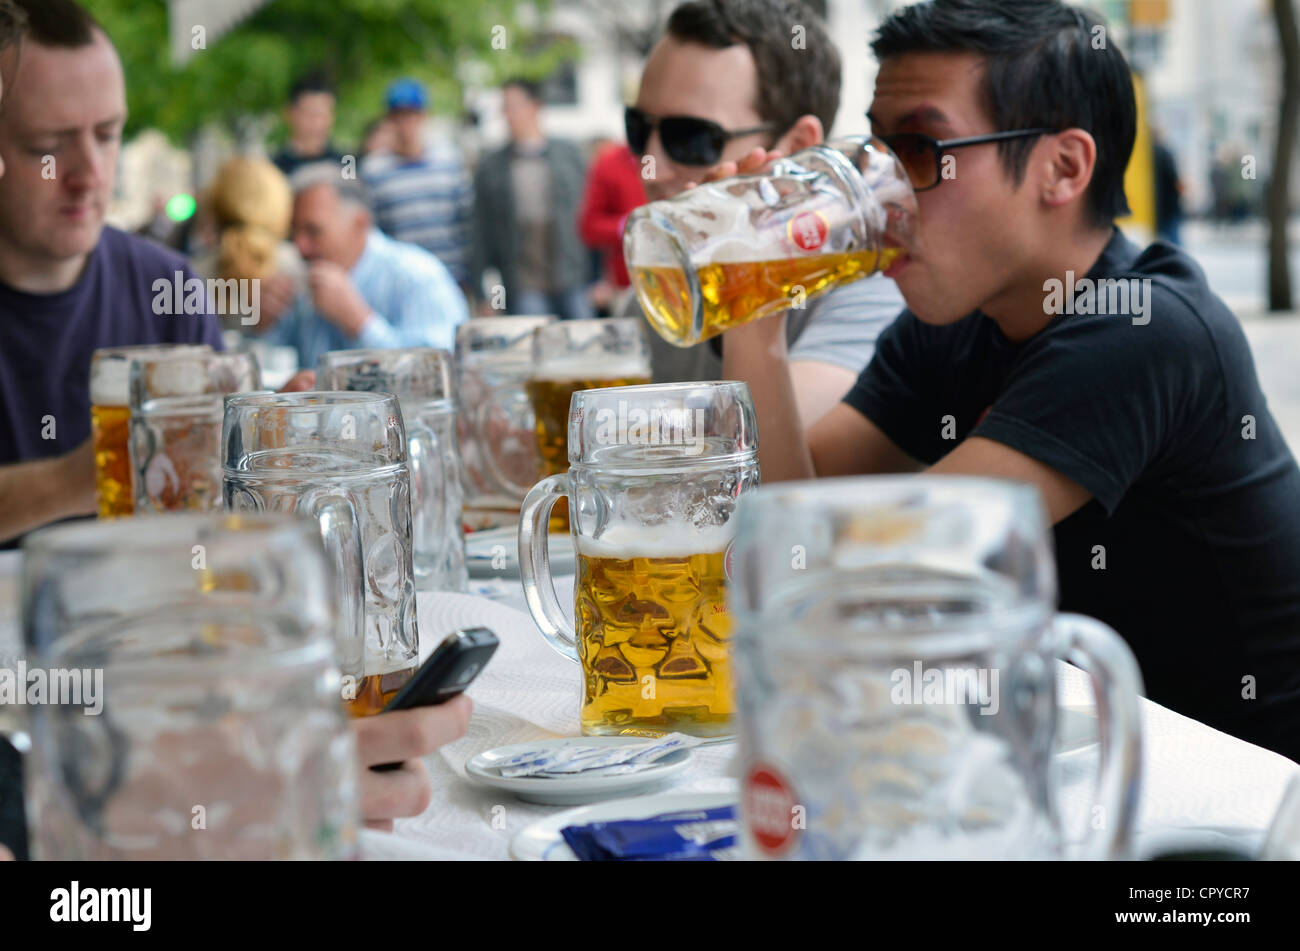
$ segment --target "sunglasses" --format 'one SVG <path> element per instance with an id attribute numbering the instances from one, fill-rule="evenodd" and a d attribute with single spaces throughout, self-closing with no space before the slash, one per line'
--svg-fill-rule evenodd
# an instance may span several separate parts
<path id="1" fill-rule="evenodd" d="M 775 130 L 775 123 L 766 123 L 755 127 L 737 130 L 727 130 L 717 123 L 704 119 L 686 116 L 655 117 L 633 107 L 626 107 L 625 112 L 625 126 L 628 145 L 637 156 L 644 156 L 653 131 L 658 128 L 664 150 L 673 161 L 683 165 L 710 166 L 718 163 L 726 145 L 730 140 L 747 135 Z"/>
<path id="2" fill-rule="evenodd" d="M 952 149 L 1043 135 L 1054 134 L 1055 130 L 1044 128 L 1038 128 L 943 140 L 937 140 L 929 136 L 913 133 L 879 136 L 897 157 L 908 174 L 914 191 L 919 192 L 937 187 L 942 182 L 942 165 L 944 153 Z"/>

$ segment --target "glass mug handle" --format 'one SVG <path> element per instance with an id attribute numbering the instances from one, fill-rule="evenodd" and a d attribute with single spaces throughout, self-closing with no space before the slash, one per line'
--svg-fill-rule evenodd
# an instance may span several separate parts
<path id="1" fill-rule="evenodd" d="M 449 514 L 450 493 L 446 491 L 448 477 L 439 439 L 432 427 L 422 424 L 408 429 L 409 459 L 411 483 L 412 515 L 412 541 L 415 552 L 432 553 L 440 565 L 443 559 Z M 417 514 L 414 502 L 418 497 L 421 503 Z M 431 513 L 431 524 L 425 526 L 424 521 Z"/>
<path id="2" fill-rule="evenodd" d="M 531 415 L 532 411 L 531 403 L 527 396 L 515 389 L 494 387 L 489 392 L 488 399 L 481 404 L 477 412 L 476 429 L 487 470 L 496 483 L 517 497 L 524 497 L 530 490 L 529 486 L 518 484 L 512 480 L 498 458 L 496 452 L 499 441 L 491 430 L 492 415 L 495 410 L 504 410 L 507 425 L 513 420 L 515 408 L 521 408 Z"/>
<path id="3" fill-rule="evenodd" d="M 1097 706 L 1100 735 L 1100 772 L 1097 783 L 1097 806 L 1102 809 L 1100 826 L 1089 823 L 1090 830 L 1074 858 L 1089 860 L 1125 860 L 1136 820 L 1142 761 L 1142 727 L 1139 698 L 1144 690 L 1139 668 L 1132 652 L 1117 632 L 1096 619 L 1076 614 L 1058 614 L 1051 625 L 1058 644 L 1058 656 L 1082 669 L 1091 681 Z"/>
<path id="4" fill-rule="evenodd" d="M 364 563 L 360 525 L 352 502 L 343 496 L 330 496 L 314 501 L 310 513 L 318 519 L 327 557 L 335 571 L 340 593 L 338 657 L 342 674 L 353 678 L 353 689 L 358 688 L 365 672 Z"/>
<path id="5" fill-rule="evenodd" d="M 521 512 L 518 535 L 520 572 L 526 600 L 532 617 L 549 644 L 559 653 L 575 663 L 579 662 L 576 633 L 565 616 L 555 591 L 549 563 L 548 528 L 551 512 L 556 502 L 568 494 L 568 474 L 556 474 L 537 483 L 528 493 Z"/>

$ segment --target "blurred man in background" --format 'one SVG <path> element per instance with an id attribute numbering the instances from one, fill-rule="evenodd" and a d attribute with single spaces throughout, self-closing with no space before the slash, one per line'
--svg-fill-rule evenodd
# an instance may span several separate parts
<path id="1" fill-rule="evenodd" d="M 391 151 L 369 155 L 360 170 L 369 191 L 376 225 L 391 238 L 418 245 L 437 257 L 462 287 L 468 287 L 473 194 L 471 180 L 455 148 L 431 135 L 427 115 L 429 100 L 425 87 L 415 80 L 405 79 L 392 83 L 385 97 L 392 136 Z"/>
<path id="2" fill-rule="evenodd" d="M 675 196 L 718 163 L 739 159 L 759 146 L 789 154 L 820 143 L 833 123 L 840 98 L 840 57 L 819 19 L 798 0 L 692 0 L 677 7 L 669 17 L 666 32 L 647 58 L 636 105 L 626 111 L 628 142 L 633 152 L 650 160 L 642 177 L 650 200 Z M 902 298 L 892 281 L 872 276 L 846 285 L 809 302 L 807 308 L 788 310 L 786 343 L 797 411 L 806 426 L 818 420 L 844 396 L 873 355 L 876 337 L 903 310 Z M 688 349 L 676 348 L 651 333 L 652 365 L 656 382 L 725 379 L 741 379 L 728 364 L 727 333 Z M 665 135 L 658 124 L 667 117 L 686 118 Z M 792 28 L 804 27 L 805 48 L 792 45 Z"/>
<path id="3" fill-rule="evenodd" d="M 311 74 L 298 79 L 291 88 L 289 105 L 285 109 L 285 118 L 289 132 L 289 141 L 274 157 L 273 162 L 287 177 L 303 165 L 323 161 L 342 162 L 342 153 L 335 148 L 331 140 L 335 116 L 336 94 L 332 85 L 321 74 Z"/>
<path id="4" fill-rule="evenodd" d="M 357 181 L 343 178 L 335 165 L 322 164 L 301 168 L 291 181 L 294 191 L 292 238 L 308 268 L 308 294 L 299 294 L 285 314 L 262 332 L 267 343 L 297 347 L 301 367 L 314 368 L 320 355 L 330 350 L 424 346 L 453 349 L 456 326 L 468 318 L 468 309 L 461 290 L 437 258 L 417 246 L 388 238 L 374 227 L 363 188 Z"/>
<path id="5" fill-rule="evenodd" d="M 591 318 L 595 314 L 586 296 L 588 257 L 578 236 L 576 222 L 585 172 L 582 155 L 573 143 L 544 136 L 540 124 L 541 94 L 537 83 L 522 79 L 511 79 L 503 86 L 503 109 L 510 136 L 509 144 L 482 157 L 475 180 L 473 283 L 478 291 L 485 268 L 496 268 L 501 276 L 507 314 L 555 314 L 563 319 Z M 488 291 L 487 300 L 490 307 L 500 307 Z"/>

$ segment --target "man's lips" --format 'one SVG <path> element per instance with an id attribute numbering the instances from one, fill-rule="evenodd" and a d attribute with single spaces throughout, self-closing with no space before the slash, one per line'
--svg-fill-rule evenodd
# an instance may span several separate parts
<path id="1" fill-rule="evenodd" d="M 887 268 L 883 272 L 884 276 L 894 280 L 898 277 L 911 261 L 911 255 L 904 254 L 899 257 Z"/>
<path id="2" fill-rule="evenodd" d="M 69 205 L 61 208 L 60 213 L 63 217 L 71 219 L 75 221 L 83 221 L 89 219 L 94 213 L 94 207 L 90 205 Z"/>

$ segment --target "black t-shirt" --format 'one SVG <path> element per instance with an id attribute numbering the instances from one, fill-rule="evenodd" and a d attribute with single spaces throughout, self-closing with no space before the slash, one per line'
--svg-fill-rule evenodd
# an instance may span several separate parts
<path id="1" fill-rule="evenodd" d="M 977 311 L 950 326 L 928 326 L 907 310 L 879 337 L 875 357 L 845 399 L 914 459 L 933 465 L 970 434 L 994 440 L 1045 464 L 1090 491 L 1092 500 L 1054 527 L 1061 609 L 1094 616 L 1116 629 L 1132 647 L 1152 701 L 1300 761 L 1300 472 L 1265 402 L 1246 339 L 1236 318 L 1210 290 L 1199 267 L 1179 249 L 1159 241 L 1140 253 L 1117 230 L 1087 278 L 1150 280 L 1146 312 L 1135 315 L 1057 314 L 1041 332 L 1021 343 L 1010 342 L 993 321 Z"/>

